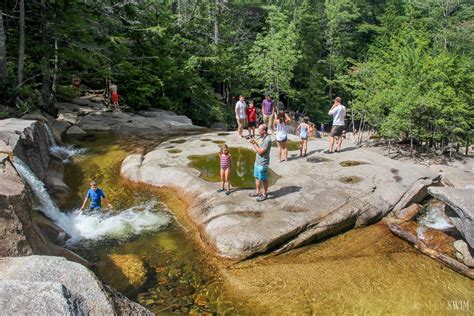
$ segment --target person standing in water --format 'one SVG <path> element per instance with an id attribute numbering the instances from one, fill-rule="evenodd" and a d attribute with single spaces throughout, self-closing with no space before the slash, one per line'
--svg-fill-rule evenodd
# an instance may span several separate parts
<path id="1" fill-rule="evenodd" d="M 96 181 L 91 181 L 90 184 L 90 188 L 87 193 L 84 201 L 80 209 L 82 211 L 84 208 L 89 198 L 91 201 L 89 207 L 89 211 L 100 210 L 101 210 L 101 199 L 105 199 L 104 200 L 109 208 L 113 208 L 110 202 L 106 197 L 104 193 L 101 189 L 97 187 L 97 185 Z"/>

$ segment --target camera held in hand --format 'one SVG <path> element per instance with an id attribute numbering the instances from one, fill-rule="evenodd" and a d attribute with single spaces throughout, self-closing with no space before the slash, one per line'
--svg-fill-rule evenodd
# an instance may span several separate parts
<path id="1" fill-rule="evenodd" d="M 254 138 L 253 137 L 252 135 L 248 135 L 244 137 L 246 138 L 245 139 L 249 140 Z"/>

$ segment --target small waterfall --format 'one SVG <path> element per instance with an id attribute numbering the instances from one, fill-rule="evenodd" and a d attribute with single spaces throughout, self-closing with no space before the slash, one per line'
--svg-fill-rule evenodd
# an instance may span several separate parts
<path id="1" fill-rule="evenodd" d="M 64 163 L 68 163 L 69 162 L 71 157 L 73 157 L 77 155 L 84 154 L 86 150 L 83 148 L 76 148 L 72 145 L 68 146 L 62 146 L 58 145 L 55 139 L 52 131 L 48 124 L 44 124 L 48 137 L 49 147 L 49 151 L 50 153 L 58 155 L 64 157 L 63 161 Z"/>
<path id="2" fill-rule="evenodd" d="M 46 130 L 48 136 L 49 146 L 52 147 L 58 147 L 58 145 L 54 137 L 54 135 L 48 124 L 44 124 L 44 126 Z"/>
<path id="3" fill-rule="evenodd" d="M 18 172 L 31 189 L 36 196 L 38 205 L 34 205 L 43 212 L 46 216 L 52 220 L 71 237 L 66 243 L 70 245 L 74 244 L 84 239 L 95 240 L 99 240 L 104 238 L 125 239 L 133 235 L 146 231 L 154 231 L 167 226 L 171 218 L 166 212 L 154 212 L 154 210 L 159 201 L 150 201 L 147 203 L 127 209 L 115 215 L 111 215 L 100 211 L 92 212 L 82 212 L 77 209 L 69 213 L 62 213 L 49 195 L 44 185 L 24 162 L 14 156 L 13 164 Z"/>

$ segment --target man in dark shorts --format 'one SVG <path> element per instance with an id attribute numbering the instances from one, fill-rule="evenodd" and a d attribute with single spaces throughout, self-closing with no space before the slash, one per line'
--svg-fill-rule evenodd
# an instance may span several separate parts
<path id="1" fill-rule="evenodd" d="M 255 108 L 253 100 L 251 100 L 249 101 L 249 105 L 246 109 L 246 113 L 248 122 L 248 132 L 251 136 L 255 137 L 255 129 L 257 126 L 257 109 Z"/>
<path id="2" fill-rule="evenodd" d="M 329 142 L 329 149 L 324 152 L 330 154 L 334 152 L 333 150 L 335 141 L 337 142 L 335 151 L 338 152 L 340 151 L 342 143 L 342 134 L 345 129 L 345 123 L 346 107 L 342 104 L 342 100 L 340 97 L 336 97 L 334 103 L 328 113 L 328 114 L 333 116 L 333 125 L 330 133 Z"/>

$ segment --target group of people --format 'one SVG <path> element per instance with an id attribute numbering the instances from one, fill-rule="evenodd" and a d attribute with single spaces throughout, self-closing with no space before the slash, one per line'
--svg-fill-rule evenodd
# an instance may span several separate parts
<path id="1" fill-rule="evenodd" d="M 256 187 L 256 191 L 249 194 L 250 197 L 255 197 L 258 202 L 265 201 L 268 197 L 268 171 L 270 160 L 270 153 L 272 141 L 271 136 L 275 127 L 275 137 L 278 144 L 278 158 L 280 162 L 288 160 L 288 150 L 286 144 L 288 137 L 287 125 L 291 122 L 291 118 L 281 109 L 277 112 L 275 122 L 272 121 L 275 113 L 275 105 L 268 94 L 262 104 L 263 123 L 258 126 L 259 139 L 255 138 L 255 129 L 257 122 L 256 110 L 253 101 L 249 101 L 249 107 L 245 102 L 245 97 L 241 95 L 235 107 L 235 111 L 238 128 L 239 137 L 243 139 L 243 130 L 245 122 L 248 121 L 248 136 L 246 137 L 249 141 L 256 153 L 256 158 L 254 166 L 254 174 Z M 324 152 L 328 155 L 341 150 L 343 134 L 345 131 L 345 121 L 346 109 L 340 97 L 336 97 L 332 106 L 327 115 L 333 115 L 333 122 L 331 131 L 329 137 L 329 148 Z M 227 145 L 223 145 L 219 154 L 220 160 L 221 188 L 217 191 L 221 192 L 226 191 L 226 194 L 230 194 L 230 171 L 232 164 L 229 150 Z M 296 130 L 300 137 L 300 157 L 305 157 L 307 154 L 307 147 L 309 135 L 313 132 L 314 125 L 309 124 L 308 118 L 304 117 L 302 122 L 297 126 Z M 280 158 L 283 152 L 284 159 Z"/>
<path id="2" fill-rule="evenodd" d="M 254 167 L 254 172 L 256 191 L 248 195 L 255 198 L 259 202 L 265 201 L 268 197 L 268 172 L 270 161 L 270 153 L 272 142 L 271 134 L 275 128 L 275 137 L 278 143 L 278 158 L 280 162 L 288 160 L 288 150 L 286 144 L 288 137 L 287 125 L 291 122 L 291 118 L 283 110 L 279 110 L 275 120 L 273 123 L 273 117 L 275 113 L 275 108 L 273 102 L 268 95 L 262 103 L 263 123 L 257 127 L 257 112 L 253 101 L 249 101 L 249 106 L 246 105 L 244 96 L 241 96 L 235 107 L 236 118 L 238 125 L 239 137 L 243 138 L 243 127 L 246 121 L 248 122 L 248 134 L 246 138 L 252 146 L 256 153 L 256 157 Z M 345 131 L 345 121 L 346 109 L 340 97 L 336 97 L 332 106 L 328 113 L 333 116 L 333 122 L 331 131 L 329 137 L 329 148 L 324 153 L 331 154 L 341 150 L 343 132 Z M 219 153 L 220 165 L 221 188 L 216 191 L 223 192 L 227 195 L 231 193 L 230 182 L 230 172 L 232 165 L 232 160 L 228 146 L 223 144 Z M 89 210 L 101 209 L 101 199 L 104 199 L 110 209 L 112 206 L 101 189 L 97 188 L 97 182 L 93 181 L 90 184 L 90 188 L 80 209 L 83 210 L 89 198 L 91 201 Z M 296 130 L 300 137 L 300 157 L 305 157 L 307 154 L 307 149 L 308 139 L 312 132 L 313 126 L 309 124 L 307 117 L 304 117 L 302 122 L 297 126 Z M 258 138 L 255 137 L 255 131 L 256 127 L 258 131 Z M 280 159 L 283 152 L 284 160 Z"/>

